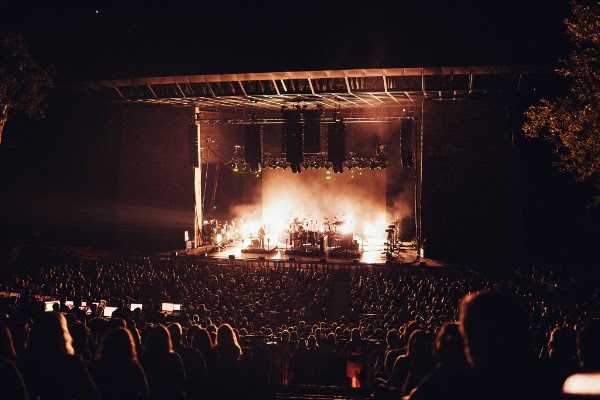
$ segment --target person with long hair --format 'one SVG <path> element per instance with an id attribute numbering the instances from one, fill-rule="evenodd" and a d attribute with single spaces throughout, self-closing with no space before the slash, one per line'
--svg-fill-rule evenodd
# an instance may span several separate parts
<path id="1" fill-rule="evenodd" d="M 185 386 L 186 378 L 184 366 L 180 355 L 174 351 L 170 333 L 164 325 L 159 324 L 150 328 L 146 332 L 144 338 L 145 349 L 142 359 L 142 363 L 148 379 L 151 399 L 161 400 L 172 399 L 185 399 L 186 395 L 185 390 Z"/>
<path id="2" fill-rule="evenodd" d="M 214 357 L 213 345 L 212 340 L 209 333 L 206 329 L 201 327 L 197 325 L 194 325 L 189 328 L 188 335 L 190 342 L 190 346 L 200 351 L 205 359 L 210 372 L 211 365 L 214 365 L 215 355 Z"/>
<path id="3" fill-rule="evenodd" d="M 73 348 L 71 335 L 69 331 L 65 317 L 62 313 L 55 312 L 41 313 L 33 324 L 26 353 L 20 362 L 24 379 L 27 386 L 30 398 L 45 400 L 99 399 L 98 392 L 81 357 L 76 355 Z"/>
<path id="4" fill-rule="evenodd" d="M 178 323 L 171 323 L 168 327 L 172 339 L 174 351 L 178 353 L 183 361 L 186 377 L 186 392 L 190 398 L 200 398 L 203 390 L 207 382 L 207 365 L 202 353 L 198 350 L 192 347 L 184 345 L 182 326 Z"/>
<path id="5" fill-rule="evenodd" d="M 236 334 L 231 325 L 225 323 L 220 326 L 217 331 L 215 346 L 215 350 L 218 356 L 220 362 L 231 363 L 239 363 L 240 360 L 243 353 Z"/>
<path id="6" fill-rule="evenodd" d="M 241 359 L 243 352 L 235 332 L 229 324 L 222 324 L 217 330 L 214 350 L 215 354 L 215 363 L 213 376 L 213 382 L 221 393 L 227 392 L 231 396 L 242 392 L 244 378 L 241 367 Z"/>
<path id="7" fill-rule="evenodd" d="M 103 399 L 106 400 L 144 399 L 148 397 L 149 393 L 148 385 L 145 373 L 138 359 L 133 337 L 127 328 L 117 328 L 108 333 L 103 340 L 100 352 L 92 370 L 93 375 Z"/>

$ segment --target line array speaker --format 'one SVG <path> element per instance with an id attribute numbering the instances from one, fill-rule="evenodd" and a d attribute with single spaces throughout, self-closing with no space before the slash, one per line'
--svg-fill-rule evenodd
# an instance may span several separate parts
<path id="1" fill-rule="evenodd" d="M 282 133 L 282 150 L 286 155 L 286 159 L 291 165 L 292 171 L 298 174 L 301 170 L 301 164 L 304 160 L 303 153 L 303 131 L 302 114 L 300 110 L 296 109 L 283 109 L 282 113 L 285 120 Z"/>
<path id="2" fill-rule="evenodd" d="M 407 119 L 402 119 L 400 131 L 400 151 L 401 157 L 402 167 L 407 168 L 412 168 L 414 164 L 413 139 L 413 124 L 414 120 L 411 118 L 405 118 Z"/>
<path id="3" fill-rule="evenodd" d="M 318 153 L 321 151 L 320 146 L 320 125 L 321 119 L 322 109 L 317 108 L 317 109 L 304 110 L 303 114 L 304 120 L 304 153 Z"/>
<path id="4" fill-rule="evenodd" d="M 335 122 L 329 125 L 328 130 L 328 161 L 332 163 L 333 165 L 334 172 L 343 172 L 343 164 L 346 160 L 346 137 L 345 126 L 341 118 L 337 119 L 334 115 Z"/>
<path id="5" fill-rule="evenodd" d="M 262 165 L 263 157 L 263 129 L 262 125 L 256 124 L 252 124 L 250 125 L 246 125 L 244 131 L 244 155 L 246 163 L 247 163 L 252 171 L 259 171 Z"/>

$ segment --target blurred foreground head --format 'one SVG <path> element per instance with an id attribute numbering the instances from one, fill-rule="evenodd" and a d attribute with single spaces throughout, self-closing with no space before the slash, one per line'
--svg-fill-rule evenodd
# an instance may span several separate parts
<path id="1" fill-rule="evenodd" d="M 585 371 L 591 371 L 600 372 L 600 319 L 592 319 L 579 328 L 577 334 L 577 352 L 581 367 Z"/>
<path id="2" fill-rule="evenodd" d="M 40 357 L 47 356 L 52 356 L 62 354 L 74 355 L 73 341 L 67 325 L 67 321 L 62 313 L 52 312 L 40 314 L 36 319 L 32 327 L 28 347 L 28 352 L 32 355 Z"/>
<path id="3" fill-rule="evenodd" d="M 521 361 L 529 360 L 530 355 L 530 339 L 528 317 L 516 296 L 504 293 L 489 291 L 480 291 L 467 295 L 462 301 L 460 307 L 460 327 L 465 343 L 466 355 L 472 366 L 484 368 L 517 365 Z"/>

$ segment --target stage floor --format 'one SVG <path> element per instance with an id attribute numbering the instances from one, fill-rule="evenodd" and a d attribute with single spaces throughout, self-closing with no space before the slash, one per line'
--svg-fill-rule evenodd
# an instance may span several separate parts
<path id="1" fill-rule="evenodd" d="M 297 262 L 318 262 L 323 258 L 329 263 L 348 263 L 353 261 L 353 258 L 331 257 L 321 257 L 307 256 L 289 255 L 285 254 L 285 248 L 279 248 L 273 253 L 268 254 L 242 253 L 243 245 L 239 242 L 219 251 L 213 252 L 208 255 L 211 258 L 226 259 L 233 255 L 236 259 L 253 260 L 263 256 L 265 260 L 282 261 L 287 261 L 290 257 L 294 258 Z M 385 253 L 383 245 L 371 245 L 365 244 L 362 249 L 362 253 L 358 261 L 363 264 L 382 264 L 386 263 Z M 400 251 L 396 258 L 396 262 L 409 264 L 417 261 L 417 254 L 416 249 L 408 248 Z"/>

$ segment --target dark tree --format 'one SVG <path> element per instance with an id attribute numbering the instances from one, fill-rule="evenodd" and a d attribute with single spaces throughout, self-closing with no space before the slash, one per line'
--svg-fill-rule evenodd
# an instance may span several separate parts
<path id="1" fill-rule="evenodd" d="M 568 83 L 568 90 L 564 96 L 551 99 L 544 99 L 529 108 L 525 114 L 524 133 L 530 137 L 541 137 L 551 141 L 558 156 L 558 164 L 561 170 L 571 173 L 580 181 L 600 185 L 600 3 L 584 4 L 580 2 L 571 2 L 572 14 L 565 22 L 567 33 L 573 48 L 568 58 L 562 61 L 556 73 Z"/>
<path id="2" fill-rule="evenodd" d="M 21 112 L 30 117 L 40 118 L 44 116 L 43 103 L 45 95 L 45 90 L 51 86 L 52 82 L 48 73 L 33 60 L 23 36 L 19 34 L 2 34 L 0 38 L 0 143 L 2 143 L 2 133 L 6 122 L 10 114 L 14 112 Z"/>

